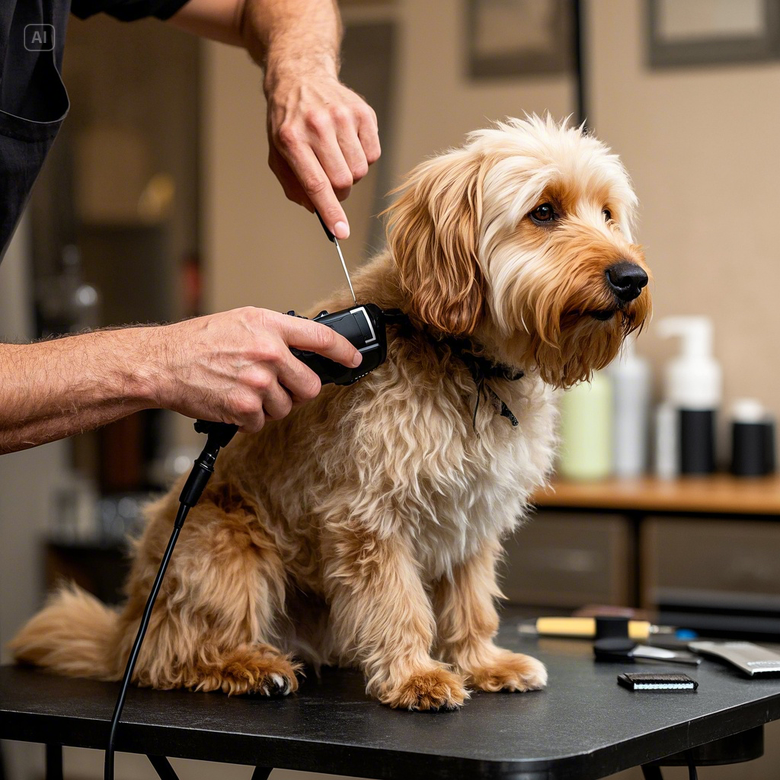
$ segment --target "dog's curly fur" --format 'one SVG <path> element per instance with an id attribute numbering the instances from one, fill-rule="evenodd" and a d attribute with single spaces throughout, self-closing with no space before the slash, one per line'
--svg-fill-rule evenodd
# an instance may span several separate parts
<path id="1" fill-rule="evenodd" d="M 626 260 L 644 267 L 643 255 L 630 236 L 636 198 L 620 161 L 600 142 L 577 129 L 532 116 L 473 133 L 464 146 L 424 162 L 412 172 L 388 213 L 388 249 L 364 267 L 354 279 L 358 299 L 407 312 L 411 326 L 390 328 L 388 362 L 353 387 L 325 387 L 319 397 L 254 435 L 240 435 L 221 455 L 215 475 L 187 522 L 158 601 L 133 680 L 139 685 L 237 693 L 289 693 L 297 688 L 298 663 L 358 665 L 365 673 L 369 692 L 388 705 L 415 710 L 458 708 L 470 689 L 522 691 L 544 687 L 547 673 L 539 661 L 494 646 L 498 620 L 493 600 L 500 596 L 494 572 L 502 538 L 523 519 L 531 492 L 546 481 L 555 447 L 553 390 L 586 379 L 614 357 L 625 335 L 641 326 L 650 311 L 647 289 L 630 304 L 618 305 L 604 278 L 608 266 Z M 77 588 L 63 588 L 12 642 L 16 658 L 63 674 L 119 679 L 177 510 L 178 486 L 147 509 L 148 524 L 136 546 L 126 605 L 116 614 Z M 499 414 L 486 392 L 472 424 L 477 388 L 464 363 L 449 347 L 451 336 L 466 337 L 481 356 L 525 371 L 522 380 L 490 379 L 488 385 L 515 412 L 517 428 Z M 552 204 L 557 218 L 547 226 L 528 216 L 542 203 Z M 351 303 L 343 292 L 324 303 L 332 311 Z"/>

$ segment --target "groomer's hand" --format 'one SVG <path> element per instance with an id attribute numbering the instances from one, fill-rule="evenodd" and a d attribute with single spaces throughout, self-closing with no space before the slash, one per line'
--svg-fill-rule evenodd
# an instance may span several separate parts
<path id="1" fill-rule="evenodd" d="M 365 100 L 339 82 L 340 52 L 343 29 L 336 0 L 189 0 L 169 21 L 175 26 L 216 40 L 244 46 L 250 55 L 264 71 L 264 90 L 267 101 L 267 127 L 269 138 L 269 164 L 288 198 L 312 210 L 316 208 L 331 231 L 341 240 L 349 236 L 349 224 L 340 203 L 348 196 L 352 185 L 365 176 L 370 165 L 378 159 L 381 153 L 375 114 Z"/>
<path id="2" fill-rule="evenodd" d="M 359 366 L 361 355 L 347 340 L 326 326 L 307 320 L 253 307 L 244 308 L 197 318 L 158 328 L 157 343 L 163 345 L 159 369 L 157 405 L 196 418 L 237 424 L 244 432 L 255 432 L 261 429 L 266 419 L 280 419 L 287 415 L 294 406 L 316 397 L 322 388 L 318 376 L 290 352 L 290 347 L 313 351 L 349 367 Z"/>
<path id="3" fill-rule="evenodd" d="M 350 193 L 352 185 L 361 180 L 381 154 L 376 116 L 373 110 L 362 98 L 339 82 L 335 74 L 300 72 L 293 63 L 275 71 L 269 69 L 265 81 L 268 104 L 269 165 L 281 183 L 287 198 L 311 210 L 316 209 L 337 238 L 344 239 L 349 237 L 349 227 L 345 213 L 340 204 Z"/>

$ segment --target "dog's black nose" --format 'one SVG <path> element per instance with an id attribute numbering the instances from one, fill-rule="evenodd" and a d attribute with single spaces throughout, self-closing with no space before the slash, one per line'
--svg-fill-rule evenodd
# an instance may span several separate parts
<path id="1" fill-rule="evenodd" d="M 611 290 L 620 301 L 626 303 L 632 301 L 640 295 L 641 291 L 648 283 L 647 273 L 637 264 L 626 261 L 621 261 L 609 267 L 606 271 L 606 278 Z"/>

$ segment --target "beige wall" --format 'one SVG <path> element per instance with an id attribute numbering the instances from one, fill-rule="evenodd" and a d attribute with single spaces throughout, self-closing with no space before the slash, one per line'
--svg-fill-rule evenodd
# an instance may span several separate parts
<path id="1" fill-rule="evenodd" d="M 727 400 L 739 396 L 755 396 L 780 413 L 780 358 L 776 345 L 780 328 L 780 309 L 776 297 L 780 279 L 780 244 L 776 234 L 780 209 L 780 63 L 650 71 L 645 64 L 644 3 L 639 0 L 590 0 L 589 53 L 592 59 L 593 124 L 597 132 L 621 154 L 634 180 L 641 204 L 641 221 L 638 233 L 654 273 L 655 319 L 671 314 L 706 314 L 715 320 L 716 352 L 724 367 Z M 654 336 L 652 325 L 639 347 L 657 363 L 672 352 L 670 347 Z"/>

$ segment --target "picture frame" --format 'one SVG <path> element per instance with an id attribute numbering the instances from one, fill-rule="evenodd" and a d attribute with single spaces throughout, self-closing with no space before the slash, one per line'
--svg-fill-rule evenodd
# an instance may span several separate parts
<path id="1" fill-rule="evenodd" d="M 650 67 L 655 69 L 768 61 L 780 58 L 780 0 L 646 0 L 646 11 L 648 38 L 648 60 Z"/>
<path id="2" fill-rule="evenodd" d="M 468 76 L 477 79 L 511 77 L 517 78 L 570 73 L 573 63 L 573 3 L 568 0 L 466 0 Z"/>

